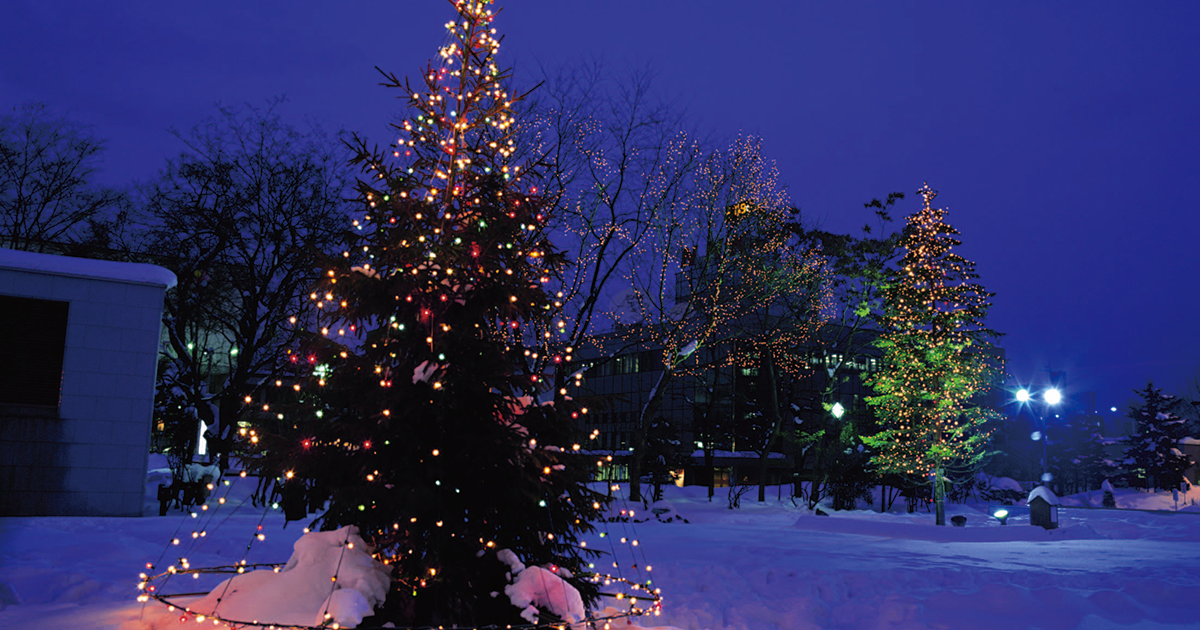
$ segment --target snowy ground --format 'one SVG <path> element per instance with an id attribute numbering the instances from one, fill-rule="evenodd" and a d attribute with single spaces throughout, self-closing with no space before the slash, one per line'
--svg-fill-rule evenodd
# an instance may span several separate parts
<path id="1" fill-rule="evenodd" d="M 645 627 L 693 629 L 933 629 L 1200 628 L 1200 506 L 1192 506 L 1200 491 L 1181 497 L 1179 514 L 1171 495 L 1118 491 L 1118 505 L 1126 510 L 1063 507 L 1057 531 L 1031 527 L 1019 508 L 1004 526 L 986 514 L 986 506 L 950 506 L 949 515 L 966 515 L 966 527 L 935 527 L 932 514 L 880 514 L 865 510 L 818 516 L 773 498 L 764 505 L 743 499 L 741 510 L 727 510 L 723 489 L 710 504 L 702 488 L 668 489 L 668 501 L 688 522 L 610 523 L 608 537 L 592 539 L 591 546 L 615 549 L 629 578 L 651 565 L 654 582 L 664 592 L 663 616 L 638 620 Z M 148 501 L 145 518 L 0 518 L 0 628 L 160 630 L 179 626 L 176 616 L 157 603 L 136 603 L 138 575 L 148 561 L 162 567 L 186 556 L 192 566 L 226 565 L 246 555 L 249 562 L 284 562 L 301 531 L 296 522 L 284 529 L 282 514 L 239 503 L 248 488 L 234 484 L 227 503 L 191 519 L 177 510 L 158 518 L 157 505 Z M 1096 495 L 1064 498 L 1064 503 L 1100 505 Z M 266 540 L 257 540 L 260 522 Z"/>

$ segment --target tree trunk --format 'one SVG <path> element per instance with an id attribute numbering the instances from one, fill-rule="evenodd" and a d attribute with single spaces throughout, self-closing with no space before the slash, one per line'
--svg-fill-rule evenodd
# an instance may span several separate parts
<path id="1" fill-rule="evenodd" d="M 704 448 L 704 458 L 705 466 L 708 471 L 708 499 L 711 503 L 715 493 L 715 478 L 714 451 L 710 448 Z"/>
<path id="2" fill-rule="evenodd" d="M 243 405 L 243 399 L 226 394 L 219 399 L 219 416 L 217 424 L 213 431 L 217 437 L 216 444 L 219 466 L 222 472 L 229 470 L 229 458 L 232 445 L 238 430 L 237 424 Z"/>
<path id="3" fill-rule="evenodd" d="M 943 469 L 940 463 L 935 466 L 934 497 L 936 513 L 936 525 L 941 526 L 945 526 L 945 494 L 943 482 Z"/>
<path id="4" fill-rule="evenodd" d="M 766 373 L 771 427 L 765 443 L 762 448 L 759 459 L 759 475 L 758 502 L 765 502 L 765 492 L 769 457 L 782 429 L 782 415 L 779 409 L 777 367 L 770 354 L 765 354 L 763 362 L 763 369 Z"/>
<path id="5" fill-rule="evenodd" d="M 822 486 L 827 486 L 830 479 L 829 467 L 826 463 L 828 446 L 828 435 L 831 429 L 828 419 L 828 414 L 822 409 L 820 416 L 820 430 L 821 434 L 817 442 L 814 457 L 814 473 L 810 488 L 809 509 L 815 508 L 821 497 Z"/>
<path id="6" fill-rule="evenodd" d="M 651 418 L 660 408 L 665 389 L 672 379 L 673 373 L 673 366 L 664 369 L 641 412 L 640 418 L 634 433 L 634 449 L 628 465 L 630 490 L 629 501 L 641 501 L 641 487 L 640 480 L 644 453 L 646 446 L 646 435 Z"/>

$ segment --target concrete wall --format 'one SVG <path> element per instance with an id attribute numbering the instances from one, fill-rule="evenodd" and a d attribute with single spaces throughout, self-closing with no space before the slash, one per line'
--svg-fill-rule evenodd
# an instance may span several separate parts
<path id="1" fill-rule="evenodd" d="M 142 512 L 165 284 L 142 280 L 87 277 L 69 269 L 67 274 L 5 267 L 0 262 L 0 294 L 70 302 L 59 413 L 0 406 L 0 515 L 60 515 L 139 516 Z"/>

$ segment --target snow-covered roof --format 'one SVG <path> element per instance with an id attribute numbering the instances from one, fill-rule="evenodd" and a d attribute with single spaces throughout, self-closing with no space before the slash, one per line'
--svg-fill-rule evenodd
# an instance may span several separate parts
<path id="1" fill-rule="evenodd" d="M 140 284 L 146 284 L 171 288 L 176 284 L 176 277 L 171 271 L 156 265 L 70 257 L 0 248 L 0 269 L 8 269 Z"/>
<path id="2" fill-rule="evenodd" d="M 761 456 L 757 453 L 752 451 L 730 451 L 718 450 L 714 452 L 714 457 L 721 458 L 734 458 L 757 459 Z M 691 457 L 699 459 L 704 457 L 704 450 L 700 449 L 693 452 Z M 768 453 L 768 459 L 780 459 L 784 458 L 783 453 Z"/>
<path id="3" fill-rule="evenodd" d="M 1031 502 L 1036 497 L 1040 497 L 1051 505 L 1060 505 L 1060 501 L 1053 491 L 1045 486 L 1037 486 L 1028 495 L 1026 503 Z"/>
<path id="4" fill-rule="evenodd" d="M 1192 437 L 1183 437 L 1177 442 L 1180 444 L 1188 444 L 1192 445 L 1196 444 L 1200 444 L 1200 439 Z"/>

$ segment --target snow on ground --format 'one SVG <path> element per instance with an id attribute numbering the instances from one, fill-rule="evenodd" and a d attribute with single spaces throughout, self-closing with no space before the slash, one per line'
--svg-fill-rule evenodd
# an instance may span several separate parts
<path id="1" fill-rule="evenodd" d="M 631 578 L 651 576 L 664 595 L 662 616 L 637 619 L 643 628 L 713 629 L 1016 629 L 1200 629 L 1200 505 L 1200 489 L 1180 495 L 1179 513 L 1172 495 L 1117 489 L 1118 510 L 1098 509 L 1102 492 L 1061 497 L 1060 529 L 1049 531 L 1028 525 L 1028 510 L 1014 505 L 1006 526 L 988 515 L 988 505 L 948 505 L 948 516 L 966 516 L 965 527 L 936 527 L 930 512 L 880 514 L 866 509 L 818 516 L 770 493 L 768 503 L 758 504 L 747 494 L 739 510 L 728 510 L 723 489 L 708 503 L 705 488 L 668 488 L 664 506 L 685 519 L 663 524 L 639 504 L 616 507 L 635 510 L 635 522 L 602 523 L 608 535 L 589 539 L 590 547 L 615 551 L 623 575 Z M 213 508 L 192 518 L 176 509 L 159 518 L 150 483 L 144 518 L 0 518 L 0 628 L 159 630 L 184 627 L 162 604 L 136 602 L 138 577 L 148 561 L 161 568 L 185 558 L 194 567 L 225 565 L 246 557 L 249 562 L 286 562 L 302 532 L 300 522 L 283 527 L 282 513 L 244 504 L 254 480 L 234 480 L 209 501 Z M 194 579 L 175 576 L 169 584 L 170 592 L 206 592 L 227 575 Z"/>
<path id="2" fill-rule="evenodd" d="M 1028 511 L 1013 506 L 1006 526 L 987 516 L 987 506 L 948 505 L 947 516 L 966 515 L 966 527 L 936 527 L 931 513 L 883 515 L 865 510 L 819 516 L 791 508 L 789 501 L 760 504 L 743 500 L 741 510 L 726 510 L 720 493 L 711 508 L 702 500 L 703 492 L 688 488 L 674 505 L 690 524 L 642 524 L 639 529 L 647 555 L 659 556 L 655 582 L 665 593 L 663 623 L 683 628 L 872 628 L 876 629 L 985 628 L 1200 628 L 1200 514 L 1149 513 L 1140 511 L 1060 508 L 1060 529 L 1049 531 L 1028 525 Z M 1119 491 L 1118 504 L 1142 504 L 1136 491 Z"/>

